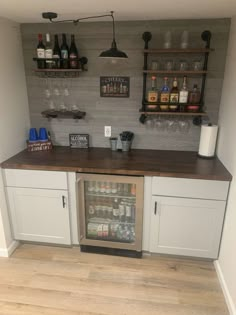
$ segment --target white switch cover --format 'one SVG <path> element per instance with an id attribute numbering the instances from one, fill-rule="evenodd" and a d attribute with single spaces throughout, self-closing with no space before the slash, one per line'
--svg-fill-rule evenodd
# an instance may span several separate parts
<path id="1" fill-rule="evenodd" d="M 111 126 L 105 126 L 104 129 L 104 136 L 107 137 L 111 137 Z"/>

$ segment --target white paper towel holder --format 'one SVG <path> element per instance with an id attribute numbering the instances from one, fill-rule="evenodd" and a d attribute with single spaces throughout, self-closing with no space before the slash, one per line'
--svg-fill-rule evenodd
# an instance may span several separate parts
<path id="1" fill-rule="evenodd" d="M 202 159 L 211 160 L 216 158 L 215 148 L 214 150 L 214 154 L 209 156 L 200 154 L 198 151 L 197 156 Z M 207 126 L 210 127 L 214 125 L 212 123 L 208 123 Z M 216 146 L 217 134 L 216 132 L 215 146 Z M 217 133 L 218 131 L 218 126 L 217 128 Z M 200 149 L 200 145 L 199 143 L 199 147 Z"/>

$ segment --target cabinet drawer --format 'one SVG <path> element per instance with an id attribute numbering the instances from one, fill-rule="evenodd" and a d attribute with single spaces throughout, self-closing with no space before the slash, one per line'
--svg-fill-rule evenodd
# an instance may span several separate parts
<path id="1" fill-rule="evenodd" d="M 59 189 L 67 189 L 67 177 L 66 172 L 50 171 L 23 170 L 9 169 L 5 169 L 5 178 L 6 186 L 13 187 L 21 187 L 36 188 Z"/>
<path id="2" fill-rule="evenodd" d="M 227 199 L 228 190 L 229 186 L 229 182 L 223 181 L 206 180 L 190 179 L 179 178 L 159 177 L 153 177 L 152 184 L 152 195 L 168 196 L 179 197 L 184 197 L 202 199 L 225 200 Z"/>

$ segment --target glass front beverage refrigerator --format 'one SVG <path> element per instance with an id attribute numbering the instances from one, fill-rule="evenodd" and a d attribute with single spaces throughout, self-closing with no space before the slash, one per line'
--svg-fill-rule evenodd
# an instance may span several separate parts
<path id="1" fill-rule="evenodd" d="M 143 177 L 139 176 L 122 176 L 101 174 L 93 174 L 77 173 L 78 209 L 79 213 L 80 243 L 81 251 L 96 252 L 137 257 L 141 257 L 142 249 L 142 231 L 143 209 Z"/>

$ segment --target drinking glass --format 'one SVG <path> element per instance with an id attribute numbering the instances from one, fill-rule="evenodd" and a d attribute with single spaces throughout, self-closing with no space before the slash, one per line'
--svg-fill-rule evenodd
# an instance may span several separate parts
<path id="1" fill-rule="evenodd" d="M 188 68 L 188 64 L 186 60 L 180 60 L 179 65 L 179 70 L 182 71 L 186 71 Z"/>
<path id="2" fill-rule="evenodd" d="M 160 65 L 159 61 L 155 60 L 154 59 L 151 63 L 151 70 L 155 71 L 160 70 Z"/>
<path id="3" fill-rule="evenodd" d="M 188 119 L 184 118 L 181 118 L 179 121 L 179 128 L 180 132 L 185 134 L 189 132 L 190 127 L 190 123 Z"/>
<path id="4" fill-rule="evenodd" d="M 178 118 L 173 118 L 169 117 L 167 120 L 167 124 L 166 128 L 169 133 L 171 132 L 175 132 L 178 131 L 179 127 L 179 125 L 177 119 Z"/>
<path id="5" fill-rule="evenodd" d="M 197 60 L 193 61 L 193 70 L 196 71 L 201 71 L 202 69 L 202 62 L 200 60 Z"/>
<path id="6" fill-rule="evenodd" d="M 157 130 L 158 131 L 162 132 L 165 131 L 166 125 L 165 120 L 159 115 L 155 120 L 155 121 L 154 123 Z"/>
<path id="7" fill-rule="evenodd" d="M 145 122 L 145 123 L 147 130 L 149 130 L 153 129 L 154 125 L 154 122 L 152 117 L 148 117 Z"/>
<path id="8" fill-rule="evenodd" d="M 173 60 L 167 60 L 165 63 L 165 70 L 170 71 L 172 71 L 174 67 L 174 63 Z"/>

